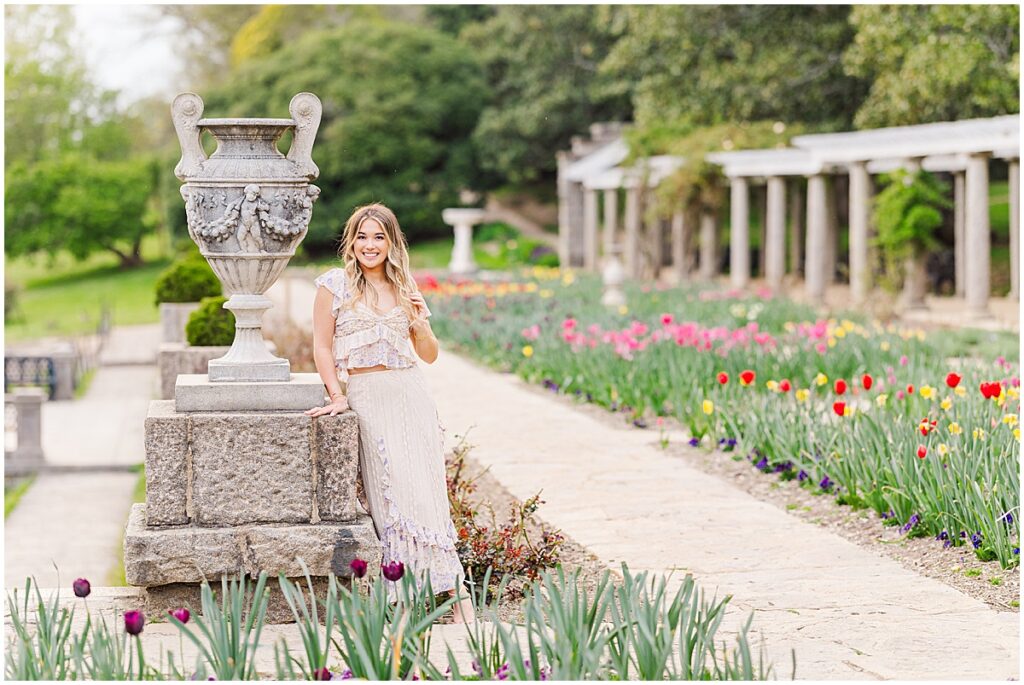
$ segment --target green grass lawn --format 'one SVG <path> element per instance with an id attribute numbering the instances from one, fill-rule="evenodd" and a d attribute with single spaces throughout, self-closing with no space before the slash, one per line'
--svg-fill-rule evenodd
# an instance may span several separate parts
<path id="1" fill-rule="evenodd" d="M 14 310 L 5 323 L 5 341 L 10 342 L 49 336 L 62 336 L 88 333 L 96 328 L 104 305 L 111 307 L 114 324 L 126 325 L 158 322 L 158 310 L 154 302 L 154 287 L 157 276 L 170 262 L 157 235 L 150 235 L 143 241 L 142 253 L 147 262 L 144 267 L 121 271 L 116 256 L 106 253 L 97 253 L 78 263 L 66 252 L 58 253 L 52 261 L 45 256 L 5 258 L 5 281 L 16 286 Z"/>

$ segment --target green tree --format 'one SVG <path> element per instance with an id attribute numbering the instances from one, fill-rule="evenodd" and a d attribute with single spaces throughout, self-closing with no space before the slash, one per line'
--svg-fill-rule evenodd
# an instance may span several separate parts
<path id="1" fill-rule="evenodd" d="M 555 151 L 568 147 L 571 137 L 585 132 L 592 122 L 630 119 L 631 113 L 628 89 L 601 76 L 597 70 L 616 38 L 597 17 L 594 7 L 582 5 L 501 5 L 493 17 L 483 22 L 466 24 L 460 35 L 461 40 L 470 46 L 483 62 L 492 93 L 473 136 L 479 151 L 482 168 L 491 175 L 490 183 L 508 182 L 517 185 L 540 181 L 547 184 L 553 181 L 556 169 Z"/>
<path id="2" fill-rule="evenodd" d="M 432 29 L 389 21 L 356 21 L 336 29 L 306 35 L 263 59 L 252 60 L 237 70 L 230 83 L 206 97 L 206 116 L 286 116 L 286 105 L 294 94 L 303 90 L 318 94 L 324 104 L 324 115 L 312 154 L 322 173 L 317 183 L 323 191 L 316 206 L 304 246 L 312 252 L 334 248 L 342 223 L 357 205 L 380 200 L 394 209 L 410 238 L 448 234 L 440 219 L 440 210 L 457 202 L 458 190 L 470 183 L 475 166 L 469 134 L 476 125 L 486 90 L 482 70 L 468 48 Z"/>
<path id="3" fill-rule="evenodd" d="M 850 7 L 830 5 L 697 5 L 663 6 L 601 7 L 605 22 L 621 36 L 602 65 L 602 72 L 618 80 L 634 83 L 633 100 L 637 124 L 642 127 L 676 126 L 683 128 L 761 120 L 815 124 L 819 130 L 847 127 L 866 90 L 866 83 L 842 70 L 841 56 L 854 36 L 847 20 Z"/>
<path id="4" fill-rule="evenodd" d="M 913 124 L 1006 114 L 1019 112 L 1019 7 L 1015 5 L 859 5 L 853 9 L 850 19 L 857 36 L 842 58 L 847 72 L 871 83 L 870 93 L 856 113 L 855 124 L 862 128 Z"/>
<path id="5" fill-rule="evenodd" d="M 457 36 L 467 24 L 483 22 L 492 17 L 496 12 L 496 7 L 492 5 L 428 5 L 425 9 L 426 18 L 439 30 L 450 35 Z"/>
<path id="6" fill-rule="evenodd" d="M 153 218 L 148 208 L 155 174 L 150 162 L 142 158 L 125 161 L 101 161 L 73 153 L 67 153 L 56 159 L 42 161 L 35 164 L 16 163 L 6 174 L 5 193 L 5 251 L 13 256 L 44 252 L 53 255 L 64 249 L 77 259 L 83 259 L 93 252 L 107 250 L 117 255 L 123 267 L 142 265 L 141 248 L 142 236 L 152 228 Z"/>

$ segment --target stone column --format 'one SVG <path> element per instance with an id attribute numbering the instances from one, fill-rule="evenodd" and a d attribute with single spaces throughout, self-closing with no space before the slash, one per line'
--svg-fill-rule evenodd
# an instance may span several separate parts
<path id="1" fill-rule="evenodd" d="M 662 218 L 659 216 L 647 217 L 647 238 L 649 245 L 650 265 L 653 279 L 657 281 L 660 275 L 660 271 L 664 260 L 664 227 Z M 646 199 L 649 204 L 652 198 L 649 193 Z"/>
<path id="2" fill-rule="evenodd" d="M 785 179 L 776 175 L 767 179 L 767 201 L 765 221 L 765 243 L 764 247 L 765 263 L 765 276 L 768 286 L 776 290 L 781 288 L 785 271 L 785 216 L 786 212 Z"/>
<path id="3" fill-rule="evenodd" d="M 1011 283 L 1010 297 L 1019 301 L 1019 283 L 1020 279 L 1019 258 L 1019 232 L 1020 214 L 1019 159 L 1015 158 L 1009 160 L 1009 173 L 1008 177 L 1009 189 L 1009 239 Z"/>
<path id="4" fill-rule="evenodd" d="M 977 153 L 969 155 L 967 164 L 965 191 L 966 206 L 965 239 L 966 266 L 965 275 L 965 296 L 969 316 L 977 318 L 988 317 L 988 303 L 990 288 L 990 234 L 988 188 L 988 153 Z"/>
<path id="5" fill-rule="evenodd" d="M 588 270 L 596 270 L 597 264 L 599 247 L 598 242 L 598 194 L 596 190 L 583 188 L 583 240 L 584 244 L 583 267 Z"/>
<path id="6" fill-rule="evenodd" d="M 679 282 L 684 282 L 688 280 L 689 274 L 687 259 L 687 249 L 689 241 L 689 227 L 687 226 L 684 207 L 681 203 L 672 217 L 671 231 L 672 235 L 672 266 Z"/>
<path id="7" fill-rule="evenodd" d="M 730 261 L 730 283 L 733 288 L 743 288 L 748 285 L 750 277 L 749 250 L 749 191 L 748 182 L 745 177 L 736 176 L 730 179 L 731 189 Z"/>
<path id="8" fill-rule="evenodd" d="M 703 209 L 700 213 L 700 253 L 699 274 L 702 281 L 713 281 L 717 273 L 717 234 L 715 216 L 709 211 Z"/>
<path id="9" fill-rule="evenodd" d="M 800 178 L 792 180 L 792 191 L 790 197 L 790 247 L 789 258 L 790 262 L 789 271 L 794 275 L 802 274 L 801 258 L 803 254 L 803 220 L 804 206 Z"/>
<path id="10" fill-rule="evenodd" d="M 616 240 L 618 212 L 618 189 L 606 189 L 603 194 L 604 198 L 603 215 L 604 213 L 604 251 L 605 255 L 610 254 L 612 245 L 614 245 Z"/>
<path id="11" fill-rule="evenodd" d="M 556 152 L 557 168 L 558 219 L 559 230 L 558 247 L 559 263 L 564 267 L 570 264 L 570 252 L 569 248 L 571 236 L 570 199 L 569 183 L 565 176 L 566 169 L 571 162 L 570 153 L 566 151 L 560 151 Z"/>
<path id="12" fill-rule="evenodd" d="M 816 174 L 808 177 L 807 196 L 807 221 L 805 263 L 805 287 L 808 298 L 817 305 L 824 302 L 826 283 L 826 259 L 828 220 L 827 215 L 826 180 L 823 174 Z"/>
<path id="13" fill-rule="evenodd" d="M 754 185 L 754 196 L 756 197 L 759 225 L 759 244 L 757 272 L 759 278 L 764 279 L 766 274 L 768 233 L 767 221 L 768 209 L 768 190 L 767 185 L 763 188 Z"/>
<path id="14" fill-rule="evenodd" d="M 625 252 L 624 259 L 627 278 L 637 278 L 639 265 L 639 235 L 641 222 L 640 187 L 631 187 L 626 190 L 625 213 Z"/>
<path id="15" fill-rule="evenodd" d="M 962 298 L 965 293 L 965 267 L 966 263 L 965 248 L 965 176 L 963 171 L 953 172 L 954 188 L 954 205 L 953 209 L 954 223 L 954 249 L 955 295 Z"/>
<path id="16" fill-rule="evenodd" d="M 12 394 L 5 395 L 5 402 L 15 407 L 17 424 L 16 433 L 17 444 L 14 452 L 5 452 L 5 473 L 9 476 L 17 476 L 38 472 L 46 465 L 41 445 L 41 407 L 47 396 L 46 390 L 39 388 L 16 388 Z"/>
<path id="17" fill-rule="evenodd" d="M 871 274 L 869 258 L 869 244 L 870 178 L 865 160 L 851 163 L 849 170 L 849 220 L 850 280 L 851 297 L 855 304 L 864 304 L 871 287 Z"/>
<path id="18" fill-rule="evenodd" d="M 825 193 L 826 203 L 825 207 L 826 219 L 826 239 L 824 251 L 824 260 L 825 282 L 826 286 L 836 281 L 836 270 L 838 251 L 838 219 L 835 194 L 836 186 L 832 177 L 826 176 L 824 180 L 826 189 Z"/>

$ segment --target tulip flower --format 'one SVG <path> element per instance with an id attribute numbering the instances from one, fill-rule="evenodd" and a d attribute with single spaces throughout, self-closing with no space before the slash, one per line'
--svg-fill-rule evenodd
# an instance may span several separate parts
<path id="1" fill-rule="evenodd" d="M 950 372 L 946 377 L 945 381 L 948 387 L 952 388 L 956 388 L 959 384 L 962 379 L 962 376 L 954 372 Z"/>
<path id="2" fill-rule="evenodd" d="M 837 379 L 834 384 L 834 390 L 837 395 L 842 395 L 846 392 L 847 388 L 847 383 L 842 379 Z"/>
<path id="3" fill-rule="evenodd" d="M 91 590 L 91 586 L 88 580 L 84 578 L 78 578 L 73 583 L 73 589 L 74 593 L 77 597 L 84 598 L 90 594 Z"/>
<path id="4" fill-rule="evenodd" d="M 791 390 L 791 382 L 787 379 L 783 379 L 779 384 L 779 388 L 782 392 L 787 393 Z"/>
<path id="5" fill-rule="evenodd" d="M 143 629 L 145 618 L 143 612 L 138 610 L 129 610 L 124 613 L 125 630 L 130 634 L 137 635 L 141 633 Z"/>
<path id="6" fill-rule="evenodd" d="M 904 366 L 908 365 L 909 361 L 908 357 L 906 355 L 902 355 L 899 360 L 899 365 Z"/>
<path id="7" fill-rule="evenodd" d="M 833 409 L 836 414 L 841 417 L 845 415 L 846 403 L 838 401 L 833 404 Z"/>
<path id="8" fill-rule="evenodd" d="M 720 372 L 717 377 L 718 382 L 722 385 L 728 384 L 729 379 L 728 374 L 724 372 Z"/>
<path id="9" fill-rule="evenodd" d="M 325 667 L 323 667 L 314 671 L 314 680 L 331 680 L 331 672 Z"/>
<path id="10" fill-rule="evenodd" d="M 754 371 L 748 369 L 741 372 L 740 377 L 740 381 L 742 385 L 747 386 L 751 385 L 755 381 L 756 375 Z"/>
<path id="11" fill-rule="evenodd" d="M 816 376 L 815 381 L 819 387 L 825 385 L 828 381 L 828 377 L 824 374 L 819 372 Z"/>
<path id="12" fill-rule="evenodd" d="M 702 404 L 702 408 L 703 412 L 707 415 L 711 415 L 714 411 L 714 403 L 710 400 L 704 400 Z"/>
<path id="13" fill-rule="evenodd" d="M 873 384 L 873 380 L 872 376 L 868 374 L 864 374 L 861 379 L 861 384 L 864 390 L 870 390 Z"/>
<path id="14" fill-rule="evenodd" d="M 177 609 L 172 610 L 168 610 L 168 613 L 182 623 L 188 623 L 190 616 L 190 611 L 186 608 L 182 607 Z"/>
<path id="15" fill-rule="evenodd" d="M 356 558 L 349 564 L 355 578 L 361 578 L 366 575 L 368 566 L 366 561 L 358 558 Z"/>
<path id="16" fill-rule="evenodd" d="M 664 326 L 670 326 L 674 321 L 672 314 L 666 314 L 661 315 L 661 321 Z"/>
<path id="17" fill-rule="evenodd" d="M 798 389 L 795 394 L 796 399 L 801 402 L 807 401 L 809 397 L 809 390 L 805 389 Z"/>
<path id="18" fill-rule="evenodd" d="M 404 563 L 400 561 L 395 562 L 391 562 L 387 564 L 382 564 L 382 573 L 386 579 L 394 582 L 399 580 L 404 575 Z"/>
<path id="19" fill-rule="evenodd" d="M 922 459 L 926 458 L 927 452 L 927 447 L 924 445 L 919 445 L 917 449 L 917 456 Z"/>
<path id="20" fill-rule="evenodd" d="M 884 407 L 886 403 L 887 399 L 887 394 L 884 393 L 877 396 L 875 402 L 878 407 Z"/>
<path id="21" fill-rule="evenodd" d="M 906 386 L 906 393 L 908 397 L 913 395 L 914 393 L 914 387 L 911 383 Z"/>
<path id="22" fill-rule="evenodd" d="M 766 388 L 771 391 L 776 391 L 779 385 L 777 381 L 773 380 L 768 380 L 766 383 Z"/>
<path id="23" fill-rule="evenodd" d="M 522 348 L 522 354 L 528 358 L 532 356 L 534 351 L 532 345 L 527 345 Z"/>

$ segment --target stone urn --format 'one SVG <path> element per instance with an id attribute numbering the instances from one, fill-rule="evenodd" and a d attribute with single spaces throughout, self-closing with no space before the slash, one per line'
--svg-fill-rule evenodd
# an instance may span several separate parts
<path id="1" fill-rule="evenodd" d="M 316 179 L 319 172 L 310 155 L 322 113 L 321 101 L 312 93 L 299 93 L 290 101 L 290 119 L 252 118 L 200 119 L 205 106 L 197 94 L 183 92 L 172 103 L 172 116 L 183 154 L 174 172 L 181 181 L 189 234 L 221 282 L 228 299 L 224 306 L 236 316 L 235 338 L 227 354 L 208 363 L 208 381 L 288 382 L 291 376 L 289 362 L 269 353 L 262 336 L 262 316 L 273 304 L 265 294 L 281 274 L 307 231 L 314 203 L 321 191 L 309 182 Z M 206 129 L 218 143 L 215 152 L 207 158 L 200 144 L 201 130 Z M 277 143 L 287 131 L 293 131 L 293 141 L 286 156 L 278 150 Z"/>
<path id="2" fill-rule="evenodd" d="M 477 269 L 472 250 L 472 229 L 474 225 L 479 223 L 485 218 L 485 211 L 477 208 L 449 208 L 442 211 L 442 221 L 454 227 L 454 239 L 452 255 L 449 265 L 449 272 L 454 275 L 468 275 L 476 273 Z"/>

